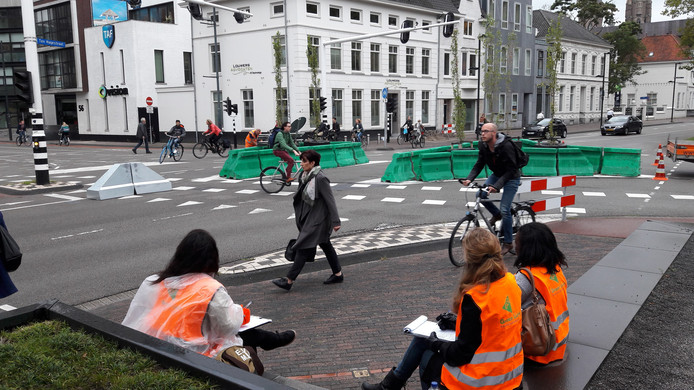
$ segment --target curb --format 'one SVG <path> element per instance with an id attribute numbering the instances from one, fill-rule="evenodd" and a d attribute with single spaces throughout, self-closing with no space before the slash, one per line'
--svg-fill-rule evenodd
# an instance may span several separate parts
<path id="1" fill-rule="evenodd" d="M 48 193 L 76 189 L 80 189 L 84 187 L 83 183 L 75 182 L 56 182 L 45 186 L 33 184 L 29 185 L 21 185 L 14 186 L 0 185 L 0 193 L 10 195 L 24 195 Z"/>

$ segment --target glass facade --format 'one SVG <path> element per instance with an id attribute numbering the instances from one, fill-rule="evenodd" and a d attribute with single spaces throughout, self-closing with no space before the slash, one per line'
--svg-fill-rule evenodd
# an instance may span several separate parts
<path id="1" fill-rule="evenodd" d="M 73 43 L 73 34 L 70 7 L 70 3 L 66 2 L 55 6 L 44 8 L 35 12 L 36 36 L 43 39 L 59 41 L 67 43 Z"/>
<path id="2" fill-rule="evenodd" d="M 160 4 L 148 7 L 143 7 L 133 10 L 129 10 L 128 19 L 134 20 L 174 24 L 173 2 L 168 3 Z"/>
<path id="3" fill-rule="evenodd" d="M 77 88 L 77 82 L 74 52 L 73 48 L 62 49 L 39 53 L 39 59 L 41 87 L 42 90 L 54 88 Z"/>

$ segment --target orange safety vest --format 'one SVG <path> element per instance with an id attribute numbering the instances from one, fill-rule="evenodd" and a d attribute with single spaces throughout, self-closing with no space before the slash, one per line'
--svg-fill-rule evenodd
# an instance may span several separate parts
<path id="1" fill-rule="evenodd" d="M 162 282 L 158 284 L 160 287 L 157 299 L 148 317 L 150 321 L 149 326 L 153 336 L 162 339 L 174 338 L 183 340 L 187 343 L 195 345 L 207 345 L 207 339 L 202 333 L 203 320 L 207 312 L 207 308 L 214 295 L 222 284 L 211 277 L 205 277 L 179 290 L 167 289 Z M 203 354 L 211 357 L 216 345 L 208 345 Z"/>
<path id="2" fill-rule="evenodd" d="M 252 132 L 249 132 L 245 140 L 245 147 L 247 148 L 257 146 L 257 140 L 258 134 L 255 133 L 255 131 L 250 131 Z"/>
<path id="3" fill-rule="evenodd" d="M 541 295 L 546 303 L 546 308 L 555 331 L 556 340 L 556 344 L 553 350 L 545 356 L 528 356 L 528 359 L 545 364 L 558 360 L 563 360 L 569 333 L 569 322 L 570 322 L 567 299 L 567 281 L 560 267 L 557 267 L 556 273 L 552 275 L 547 272 L 545 267 L 529 267 L 535 279 L 535 288 Z"/>
<path id="4" fill-rule="evenodd" d="M 521 305 L 521 291 L 511 273 L 507 273 L 504 277 L 490 284 L 489 289 L 485 294 L 486 286 L 482 285 L 475 286 L 467 292 L 472 298 L 481 311 L 482 334 L 481 343 L 470 362 L 458 367 L 451 366 L 444 363 L 441 373 L 441 380 L 448 390 L 466 389 L 505 390 L 517 388 L 521 385 L 523 370 L 523 356 L 521 337 L 522 326 Z M 456 324 L 456 337 L 460 334 L 461 316 L 459 312 Z"/>

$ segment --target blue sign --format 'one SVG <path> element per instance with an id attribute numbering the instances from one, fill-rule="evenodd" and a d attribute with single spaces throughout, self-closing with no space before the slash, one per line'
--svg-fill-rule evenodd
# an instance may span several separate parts
<path id="1" fill-rule="evenodd" d="M 388 88 L 383 88 L 382 91 L 382 97 L 383 99 L 387 99 L 388 92 Z"/>
<path id="2" fill-rule="evenodd" d="M 103 40 L 105 44 L 109 49 L 113 46 L 115 39 L 115 29 L 113 25 L 104 25 L 102 28 Z"/>
<path id="3" fill-rule="evenodd" d="M 64 43 L 66 42 L 58 41 L 48 40 L 40 38 L 37 38 L 37 43 L 41 45 L 50 46 L 60 47 L 64 48 L 66 44 Z"/>

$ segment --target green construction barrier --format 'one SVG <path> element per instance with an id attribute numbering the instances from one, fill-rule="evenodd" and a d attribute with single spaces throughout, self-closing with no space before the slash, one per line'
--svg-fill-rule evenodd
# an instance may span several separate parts
<path id="1" fill-rule="evenodd" d="M 364 151 L 361 146 L 361 143 L 355 142 L 351 142 L 352 150 L 356 164 L 361 164 L 368 163 L 369 161 Z"/>
<path id="2" fill-rule="evenodd" d="M 613 148 L 603 148 L 603 157 L 601 170 L 601 174 L 608 175 L 629 176 L 631 177 L 640 175 L 641 159 L 641 149 Z"/>
<path id="3" fill-rule="evenodd" d="M 549 147 L 526 147 L 522 150 L 529 155 L 529 163 L 522 170 L 522 174 L 525 176 L 557 176 L 557 148 Z"/>
<path id="4" fill-rule="evenodd" d="M 230 177 L 232 176 L 231 172 L 231 167 L 234 163 L 237 158 L 238 152 L 245 149 L 231 149 L 227 158 L 219 174 L 220 177 Z"/>
<path id="5" fill-rule="evenodd" d="M 393 155 L 391 163 L 387 166 L 384 174 L 381 179 L 382 182 L 401 182 L 415 179 L 415 176 L 412 165 L 412 152 L 404 152 L 402 153 L 396 153 Z"/>
<path id="6" fill-rule="evenodd" d="M 280 158 L 273 154 L 273 150 L 265 148 L 258 151 L 259 158 L 261 170 L 270 166 L 276 166 L 279 164 Z"/>
<path id="7" fill-rule="evenodd" d="M 326 169 L 339 167 L 335 155 L 334 147 L 330 144 L 327 145 L 315 145 L 302 147 L 301 150 L 313 149 L 321 155 L 320 164 L 321 168 Z"/>
<path id="8" fill-rule="evenodd" d="M 334 142 L 330 144 L 333 146 L 336 160 L 338 166 L 348 166 L 356 164 L 352 144 L 354 142 Z"/>
<path id="9" fill-rule="evenodd" d="M 451 164 L 451 152 L 437 152 L 433 153 L 427 153 L 421 155 L 418 178 L 424 181 L 449 180 L 453 179 L 453 174 Z"/>
<path id="10" fill-rule="evenodd" d="M 581 150 L 573 148 L 557 148 L 557 171 L 560 176 L 566 175 L 589 176 L 593 176 L 593 167 Z"/>
<path id="11" fill-rule="evenodd" d="M 228 170 L 224 176 L 235 179 L 243 179 L 247 178 L 258 177 L 261 172 L 259 159 L 257 150 L 252 150 L 238 149 L 239 151 L 236 155 L 232 163 L 228 166 Z"/>
<path id="12" fill-rule="evenodd" d="M 420 171 L 421 162 L 421 158 L 424 154 L 444 152 L 449 152 L 452 150 L 452 146 L 439 146 L 441 147 L 436 147 L 425 149 L 416 149 L 412 151 L 412 164 L 414 171 L 416 179 L 419 180 L 421 172 Z"/>
<path id="13" fill-rule="evenodd" d="M 581 146 L 569 145 L 568 148 L 572 149 L 576 149 L 580 150 L 590 163 L 593 169 L 593 174 L 599 173 L 601 169 L 602 155 L 602 147 L 586 146 Z"/>
<path id="14" fill-rule="evenodd" d="M 478 150 L 470 149 L 465 149 L 461 150 L 453 150 L 451 153 L 451 158 L 452 170 L 454 178 L 466 178 L 472 169 L 478 158 L 479 152 Z M 488 177 L 486 165 L 477 177 L 482 178 Z"/>

